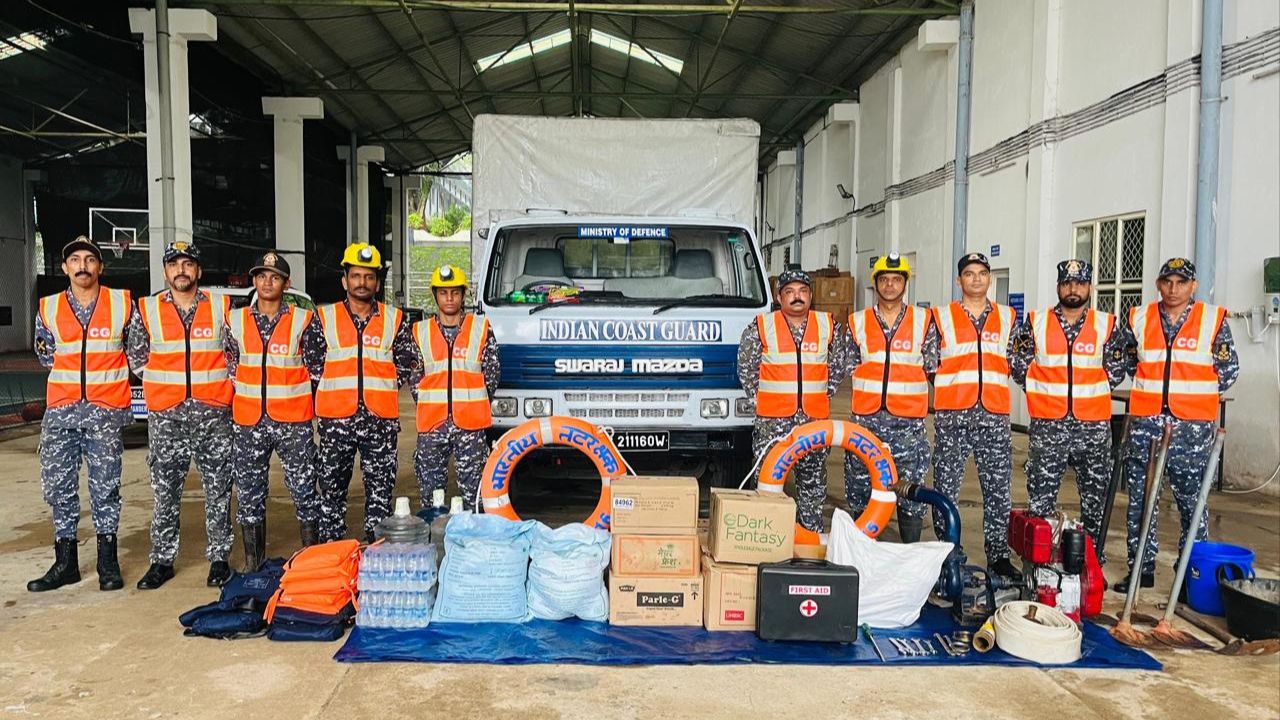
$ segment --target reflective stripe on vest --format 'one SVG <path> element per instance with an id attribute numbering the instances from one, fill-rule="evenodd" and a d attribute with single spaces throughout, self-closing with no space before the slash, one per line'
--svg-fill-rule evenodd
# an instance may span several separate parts
<path id="1" fill-rule="evenodd" d="M 1108 420 L 1111 416 L 1110 386 L 1104 364 L 1103 348 L 1114 327 L 1114 316 L 1104 312 L 1087 310 L 1082 327 L 1074 342 L 1068 345 L 1066 335 L 1055 313 L 1051 309 L 1040 313 L 1032 312 L 1028 318 L 1035 344 L 1035 357 L 1026 372 L 1026 397 L 1029 416 L 1040 419 L 1062 419 L 1069 413 L 1076 419 L 1090 421 Z"/>
<path id="2" fill-rule="evenodd" d="M 759 387 L 756 400 L 756 415 L 763 417 L 793 417 L 801 407 L 807 416 L 813 419 L 825 419 L 829 417 L 828 376 L 828 351 L 833 331 L 833 321 L 830 313 L 809 311 L 801 344 L 797 347 L 786 319 L 781 310 L 767 315 L 759 315 L 756 319 L 762 347 Z"/>
<path id="3" fill-rule="evenodd" d="M 301 354 L 301 338 L 312 317 L 311 312 L 293 306 L 277 321 L 268 342 L 264 344 L 250 308 L 246 307 L 232 312 L 227 326 L 239 349 L 240 356 L 235 376 L 235 396 L 232 404 L 234 421 L 240 425 L 255 425 L 264 415 L 280 422 L 307 422 L 314 417 L 310 378 Z"/>
<path id="4" fill-rule="evenodd" d="M 132 302 L 128 291 L 100 287 L 90 319 L 85 325 L 81 324 L 65 292 L 43 297 L 40 302 L 40 312 L 45 327 L 54 336 L 55 346 L 53 365 L 47 381 L 47 407 L 53 408 L 67 405 L 83 400 L 103 408 L 121 409 L 130 407 L 129 371 L 124 349 L 123 335 Z"/>
<path id="5" fill-rule="evenodd" d="M 862 359 L 852 374 L 852 410 L 855 415 L 871 415 L 883 409 L 898 417 L 922 418 L 927 415 L 929 385 L 924 371 L 922 349 L 930 314 L 924 310 L 919 311 L 907 304 L 903 310 L 904 314 L 894 331 L 892 340 L 886 341 L 883 328 L 874 310 L 869 308 L 849 316 L 850 327 Z"/>
<path id="6" fill-rule="evenodd" d="M 399 414 L 398 390 L 392 347 L 402 316 L 401 310 L 378 303 L 376 314 L 371 317 L 363 333 L 359 332 L 345 304 L 337 303 L 318 307 L 318 315 L 324 329 L 327 347 L 324 369 L 315 394 L 316 414 L 321 417 L 332 418 L 351 417 L 361 401 L 374 416 L 395 420 Z"/>
<path id="7" fill-rule="evenodd" d="M 451 349 L 435 317 L 414 324 L 413 334 L 424 362 L 424 374 L 417 386 L 416 427 L 418 432 L 431 432 L 452 416 L 454 424 L 462 430 L 479 430 L 492 426 L 491 410 L 482 365 L 483 353 L 489 330 L 488 321 L 466 314 Z"/>
<path id="8" fill-rule="evenodd" d="M 159 296 L 147 296 L 139 300 L 139 312 L 149 338 L 148 363 L 142 371 L 144 393 L 148 410 L 154 412 L 171 409 L 189 398 L 214 406 L 225 407 L 231 404 L 234 393 L 234 387 L 229 376 L 222 341 L 223 329 L 230 311 L 230 301 L 225 295 L 209 294 L 206 301 L 198 302 L 189 329 L 183 322 L 173 301 L 163 301 Z"/>
<path id="9" fill-rule="evenodd" d="M 1171 338 L 1165 339 L 1158 302 L 1130 309 L 1130 325 L 1137 340 L 1138 362 L 1130 397 L 1129 413 L 1138 416 L 1155 416 L 1167 411 L 1179 419 L 1212 421 L 1218 418 L 1219 390 L 1212 345 L 1225 318 L 1225 309 L 1195 302 L 1178 332 Z"/>
<path id="10" fill-rule="evenodd" d="M 980 336 L 962 305 L 957 301 L 943 308 L 935 308 L 933 317 L 939 328 L 940 342 L 940 365 L 935 377 L 935 410 L 961 410 L 974 407 L 980 401 L 983 408 L 994 414 L 1010 414 L 1009 374 L 1007 348 L 1015 317 L 1013 308 L 992 303 Z"/>

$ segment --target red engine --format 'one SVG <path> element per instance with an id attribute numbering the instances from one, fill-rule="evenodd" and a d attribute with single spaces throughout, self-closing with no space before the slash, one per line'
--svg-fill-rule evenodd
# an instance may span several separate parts
<path id="1" fill-rule="evenodd" d="M 1082 525 L 1061 515 L 1051 518 L 1044 518 L 1029 514 L 1026 510 L 1015 510 L 1011 512 L 1008 534 L 1010 548 L 1024 560 L 1023 574 L 1026 585 L 1022 590 L 1023 599 L 1033 600 L 1058 608 L 1077 621 L 1101 613 L 1105 581 L 1092 539 L 1084 530 Z"/>

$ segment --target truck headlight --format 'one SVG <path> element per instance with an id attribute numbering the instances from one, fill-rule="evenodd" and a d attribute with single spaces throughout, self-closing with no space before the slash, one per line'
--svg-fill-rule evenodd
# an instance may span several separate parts
<path id="1" fill-rule="evenodd" d="M 512 417 L 516 416 L 518 409 L 518 404 L 516 399 L 511 397 L 496 397 L 491 400 L 491 414 L 496 417 Z"/>
<path id="2" fill-rule="evenodd" d="M 745 397 L 735 399 L 735 407 L 734 414 L 738 417 L 754 417 L 755 413 L 755 409 L 753 401 L 749 398 Z"/>
<path id="3" fill-rule="evenodd" d="M 700 414 L 702 418 L 707 419 L 727 418 L 728 414 L 728 400 L 723 398 L 707 398 L 700 401 Z"/>
<path id="4" fill-rule="evenodd" d="M 527 398 L 524 402 L 524 415 L 530 418 L 551 416 L 552 412 L 552 400 L 549 398 Z"/>

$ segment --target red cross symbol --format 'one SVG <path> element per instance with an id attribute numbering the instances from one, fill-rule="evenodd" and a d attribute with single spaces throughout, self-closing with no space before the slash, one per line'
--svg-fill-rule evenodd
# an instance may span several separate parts
<path id="1" fill-rule="evenodd" d="M 818 605 L 811 599 L 807 599 L 799 606 L 801 614 L 805 617 L 812 617 L 816 615 L 818 610 Z"/>

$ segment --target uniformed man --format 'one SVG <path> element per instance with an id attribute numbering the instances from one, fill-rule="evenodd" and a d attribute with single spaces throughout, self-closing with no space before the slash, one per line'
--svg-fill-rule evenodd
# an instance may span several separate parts
<path id="1" fill-rule="evenodd" d="M 42 492 L 53 513 L 55 562 L 43 576 L 28 583 L 27 590 L 38 593 L 80 581 L 77 534 L 80 513 L 79 472 L 82 460 L 88 467 L 88 484 L 94 528 L 97 534 L 97 570 L 100 590 L 118 590 L 124 586 L 117 555 L 117 533 L 122 502 L 120 492 L 123 448 L 122 428 L 132 423 L 129 371 L 125 351 L 133 305 L 128 291 L 105 288 L 98 282 L 104 267 L 99 247 L 82 235 L 63 247 L 62 271 L 71 279 L 68 290 L 41 298 L 35 324 L 35 350 L 40 363 L 51 370 L 47 382 L 47 409 L 43 419 L 39 448 Z"/>
<path id="2" fill-rule="evenodd" d="M 1087 307 L 1091 298 L 1092 266 L 1087 262 L 1072 259 L 1057 265 L 1057 305 L 1040 312 L 1033 311 L 1014 331 L 1009 363 L 1011 376 L 1025 390 L 1029 416 L 1029 457 L 1026 465 L 1030 512 L 1043 517 L 1055 512 L 1063 472 L 1069 464 L 1075 471 L 1083 524 L 1097 547 L 1103 547 L 1101 523 L 1112 469 L 1111 438 L 1111 390 L 1125 378 L 1125 350 L 1123 333 L 1117 326 L 1113 315 Z"/>
<path id="3" fill-rule="evenodd" d="M 1190 260 L 1175 257 L 1162 264 L 1156 284 L 1160 301 L 1131 308 L 1125 333 L 1129 348 L 1129 373 L 1134 377 L 1129 406 L 1131 421 L 1126 471 L 1129 489 L 1127 519 L 1129 568 L 1135 563 L 1144 503 L 1144 476 L 1151 443 L 1167 426 L 1173 431 L 1166 472 L 1181 518 L 1180 550 L 1191 530 L 1190 522 L 1214 440 L 1221 394 L 1231 387 L 1239 375 L 1239 361 L 1224 309 L 1194 300 L 1197 287 L 1195 266 Z M 1158 546 L 1157 518 L 1153 517 L 1141 570 L 1140 587 L 1153 587 Z M 1207 538 L 1207 511 L 1195 531 L 1198 541 Z M 1120 592 L 1128 592 L 1127 578 L 1113 587 Z"/>
<path id="4" fill-rule="evenodd" d="M 378 249 L 366 243 L 348 244 L 342 260 L 345 301 L 318 307 L 317 314 L 324 331 L 325 351 L 322 367 L 312 371 L 318 382 L 315 398 L 319 441 L 319 483 L 322 500 L 321 539 L 327 541 L 342 539 L 347 535 L 346 515 L 348 494 L 357 450 L 360 456 L 365 495 L 364 538 L 372 542 L 374 526 L 390 514 L 397 469 L 397 439 L 400 428 L 398 385 L 407 381 L 414 355 L 411 327 L 400 310 L 377 301 L 383 264 Z"/>
<path id="5" fill-rule="evenodd" d="M 957 283 L 962 291 L 963 299 L 933 310 L 940 341 L 940 362 L 935 378 L 935 444 L 933 462 L 935 488 L 956 500 L 970 453 L 974 456 L 983 497 L 983 534 L 987 566 L 995 573 L 1011 578 L 1021 577 L 1010 561 L 1007 535 L 1008 517 L 1011 510 L 1011 484 L 1012 462 L 1008 349 L 1016 317 L 1012 308 L 990 302 L 986 296 L 991 283 L 990 264 L 985 255 L 974 252 L 959 260 Z M 935 509 L 935 529 L 943 523 Z"/>
<path id="6" fill-rule="evenodd" d="M 837 333 L 830 313 L 811 311 L 812 283 L 809 275 L 797 269 L 786 269 L 779 276 L 778 311 L 760 315 L 745 328 L 741 337 L 737 360 L 737 375 L 748 397 L 754 400 L 756 413 L 753 429 L 753 454 L 758 458 L 763 456 L 774 443 L 796 427 L 810 421 L 830 418 L 830 400 L 845 377 L 847 348 Z M 813 537 L 807 539 L 812 543 L 823 529 L 823 508 L 827 493 L 826 462 L 829 450 L 823 449 L 810 453 L 796 463 L 794 470 L 797 498 L 797 523 Z"/>
<path id="7" fill-rule="evenodd" d="M 909 306 L 905 300 L 912 269 L 906 260 L 895 253 L 880 257 L 873 266 L 872 275 L 877 304 L 850 316 L 845 331 L 849 365 L 852 375 L 852 420 L 870 430 L 886 444 L 894 459 L 901 481 L 919 485 L 928 471 L 930 450 L 925 423 L 929 401 L 929 378 L 936 371 L 938 360 L 938 335 L 930 311 Z M 845 453 L 846 497 L 855 517 L 864 510 L 871 497 L 870 475 L 864 464 L 851 453 Z M 921 535 L 925 505 L 900 499 L 897 505 L 898 533 L 905 544 L 919 541 Z"/>
<path id="8" fill-rule="evenodd" d="M 323 330 L 312 312 L 285 302 L 284 293 L 290 286 L 289 262 L 275 252 L 266 252 L 250 270 L 256 294 L 253 304 L 230 313 L 224 344 L 228 367 L 236 385 L 231 414 L 235 425 L 232 458 L 238 518 L 244 540 L 246 571 L 256 570 L 265 558 L 269 457 L 274 450 L 283 464 L 285 483 L 294 501 L 302 546 L 317 544 L 320 503 L 315 480 L 315 449 L 312 436 L 313 403 L 311 378 L 308 369 L 323 366 Z"/>
<path id="9" fill-rule="evenodd" d="M 500 380 L 500 365 L 497 343 L 486 319 L 463 311 L 467 282 L 463 270 L 444 264 L 432 273 L 431 290 L 439 312 L 413 325 L 415 355 L 410 381 L 416 404 L 417 439 L 414 464 L 423 506 L 429 505 L 434 490 L 446 488 L 448 456 L 453 455 L 458 486 L 466 510 L 475 510 L 480 477 L 489 453 L 484 431 L 492 425 L 490 399 Z"/>
<path id="10" fill-rule="evenodd" d="M 173 577 L 180 536 L 180 505 L 189 468 L 193 458 L 202 478 L 207 538 L 206 557 L 210 563 L 207 586 L 221 586 L 231 575 L 228 559 L 233 540 L 230 518 L 231 479 L 229 462 L 232 443 L 231 404 L 234 392 L 222 347 L 224 328 L 230 313 L 229 297 L 210 294 L 198 288 L 201 272 L 199 248 L 187 241 L 175 241 L 166 247 L 162 259 L 168 290 L 140 299 L 133 319 L 127 351 L 132 368 L 142 377 L 148 415 L 149 450 L 148 457 L 154 501 L 151 535 L 150 567 L 136 585 L 141 589 L 156 589 Z"/>

